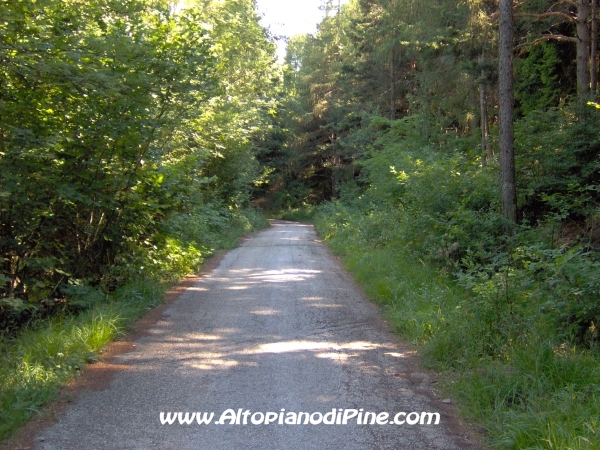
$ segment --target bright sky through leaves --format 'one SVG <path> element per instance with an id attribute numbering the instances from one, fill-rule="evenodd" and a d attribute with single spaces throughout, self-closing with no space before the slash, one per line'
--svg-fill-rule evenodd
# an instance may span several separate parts
<path id="1" fill-rule="evenodd" d="M 262 17 L 261 24 L 270 29 L 274 35 L 290 37 L 299 34 L 312 33 L 316 32 L 317 26 L 326 13 L 318 7 L 326 2 L 323 0 L 257 0 L 258 10 Z M 285 42 L 282 40 L 278 40 L 278 54 L 281 61 L 285 55 Z M 345 4 L 347 0 L 342 0 L 341 4 Z"/>

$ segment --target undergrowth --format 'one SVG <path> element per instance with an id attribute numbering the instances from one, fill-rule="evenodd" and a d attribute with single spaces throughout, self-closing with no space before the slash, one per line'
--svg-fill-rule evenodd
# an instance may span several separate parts
<path id="1" fill-rule="evenodd" d="M 596 449 L 600 442 L 600 358 L 596 351 L 573 345 L 566 335 L 557 334 L 551 319 L 528 310 L 529 318 L 501 312 L 494 316 L 495 328 L 485 318 L 486 313 L 473 307 L 473 293 L 439 266 L 421 258 L 398 241 L 377 242 L 382 236 L 378 233 L 368 236 L 369 230 L 378 229 L 376 215 L 364 216 L 341 205 L 327 204 L 318 212 L 315 221 L 319 234 L 324 237 L 370 298 L 380 304 L 398 333 L 420 346 L 427 365 L 445 374 L 444 388 L 455 395 L 458 406 L 466 416 L 477 419 L 489 432 L 489 443 L 496 448 L 509 449 L 539 448 L 560 449 Z M 518 330 L 509 330 L 509 320 Z"/>
<path id="2" fill-rule="evenodd" d="M 101 302 L 80 313 L 56 316 L 49 321 L 33 323 L 13 339 L 0 341 L 0 351 L 2 355 L 0 366 L 0 377 L 3 381 L 0 393 L 0 438 L 7 438 L 21 424 L 26 421 L 42 407 L 54 399 L 62 385 L 69 380 L 86 364 L 93 361 L 102 347 L 123 333 L 128 325 L 152 307 L 160 303 L 165 291 L 165 285 L 154 280 L 147 280 L 132 283 L 117 290 Z"/>
<path id="3" fill-rule="evenodd" d="M 268 212 L 269 217 L 276 219 L 303 222 L 312 222 L 317 208 L 313 205 L 308 204 L 304 204 L 296 208 L 290 207 L 278 210 Z"/>

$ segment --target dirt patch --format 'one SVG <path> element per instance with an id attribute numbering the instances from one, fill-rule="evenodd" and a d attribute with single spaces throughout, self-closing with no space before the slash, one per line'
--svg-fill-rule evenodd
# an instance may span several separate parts
<path id="1" fill-rule="evenodd" d="M 34 447 L 34 438 L 42 430 L 56 423 L 69 406 L 83 391 L 106 389 L 110 384 L 115 373 L 129 369 L 128 365 L 114 363 L 115 357 L 135 350 L 136 346 L 134 342 L 146 334 L 151 327 L 162 318 L 164 311 L 182 294 L 191 287 L 203 276 L 213 271 L 220 263 L 227 251 L 223 251 L 214 255 L 207 259 L 200 272 L 186 277 L 175 285 L 166 293 L 163 303 L 150 311 L 130 326 L 130 330 L 116 341 L 112 342 L 99 352 L 96 362 L 86 365 L 78 376 L 61 389 L 57 397 L 53 402 L 42 409 L 39 415 L 34 416 L 27 424 L 23 425 L 15 435 L 4 443 L 0 443 L 0 450 L 27 450 Z M 247 237 L 240 239 L 241 244 Z"/>

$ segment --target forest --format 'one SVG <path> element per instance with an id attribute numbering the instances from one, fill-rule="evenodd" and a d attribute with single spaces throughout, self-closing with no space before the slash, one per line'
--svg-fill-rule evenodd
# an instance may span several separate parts
<path id="1" fill-rule="evenodd" d="M 600 445 L 600 110 L 598 87 L 598 0 L 376 0 L 324 1 L 325 17 L 315 34 L 290 38 L 284 63 L 276 61 L 274 36 L 260 25 L 254 0 L 193 0 L 185 9 L 165 0 L 23 0 L 0 3 L 0 348 L 1 352 L 0 439 L 8 436 L 54 396 L 60 387 L 128 324 L 161 299 L 167 285 L 197 269 L 209 254 L 235 245 L 240 235 L 267 225 L 266 216 L 311 222 L 400 334 L 417 348 L 426 366 L 440 374 L 440 388 L 452 395 L 462 416 L 483 430 L 491 448 L 595 449 Z"/>

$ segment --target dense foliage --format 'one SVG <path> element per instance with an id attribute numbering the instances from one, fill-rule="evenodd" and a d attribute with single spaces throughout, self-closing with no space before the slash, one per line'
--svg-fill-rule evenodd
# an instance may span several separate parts
<path id="1" fill-rule="evenodd" d="M 69 307 L 70 297 L 76 298 L 91 286 L 110 291 L 137 276 L 180 276 L 197 265 L 216 243 L 218 233 L 243 219 L 254 185 L 263 175 L 255 157 L 275 112 L 274 88 L 279 76 L 274 66 L 274 46 L 266 31 L 259 26 L 253 0 L 199 1 L 180 11 L 165 0 L 40 0 L 21 0 L 0 4 L 0 193 L 0 327 L 5 333 L 29 319 Z"/>

